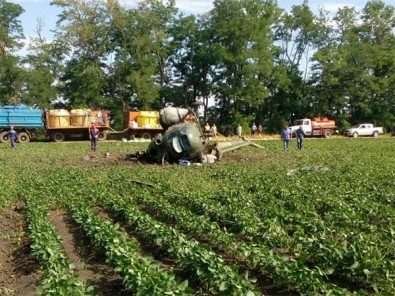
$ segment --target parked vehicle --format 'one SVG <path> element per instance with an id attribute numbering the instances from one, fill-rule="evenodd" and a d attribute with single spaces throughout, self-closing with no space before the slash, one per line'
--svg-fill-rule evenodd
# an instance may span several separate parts
<path id="1" fill-rule="evenodd" d="M 8 142 L 8 132 L 11 125 L 18 134 L 18 143 L 26 143 L 30 141 L 37 129 L 41 128 L 45 128 L 47 137 L 56 142 L 60 142 L 66 139 L 81 138 L 89 139 L 89 128 L 93 122 L 99 130 L 99 140 L 105 140 L 107 135 L 106 131 L 110 128 L 108 118 L 109 112 L 104 110 L 94 111 L 87 109 L 77 109 L 69 111 L 62 109 L 43 110 L 36 108 L 31 108 L 20 103 L 19 105 L 8 105 L 0 108 L 0 142 Z"/>
<path id="2" fill-rule="evenodd" d="M 364 123 L 353 126 L 349 129 L 345 130 L 345 135 L 349 137 L 368 136 L 378 137 L 379 135 L 384 133 L 383 131 L 383 127 L 374 127 L 374 125 L 370 123 Z"/>
<path id="3" fill-rule="evenodd" d="M 56 142 L 61 142 L 67 139 L 89 139 L 89 129 L 92 123 L 99 129 L 99 140 L 104 140 L 108 137 L 106 131 L 110 128 L 108 119 L 109 111 L 104 110 L 74 109 L 70 111 L 63 109 L 44 110 L 44 124 L 47 131 L 47 137 Z"/>
<path id="4" fill-rule="evenodd" d="M 14 130 L 18 133 L 18 142 L 23 143 L 29 142 L 32 137 L 37 129 L 43 127 L 42 112 L 40 109 L 30 108 L 24 105 L 7 105 L 0 108 L 0 143 L 9 142 L 8 133 L 10 126 L 14 126 Z"/>
<path id="5" fill-rule="evenodd" d="M 160 116 L 158 111 L 128 111 L 124 113 L 124 127 L 127 131 L 129 139 L 133 139 L 136 137 L 140 138 L 151 139 L 158 135 L 163 133 L 164 130 L 159 121 Z"/>
<path id="6" fill-rule="evenodd" d="M 333 133 L 337 132 L 337 127 L 335 121 L 331 120 L 326 117 L 316 117 L 312 119 L 306 118 L 302 119 L 298 119 L 294 121 L 292 126 L 288 127 L 292 130 L 293 135 L 296 131 L 301 125 L 303 129 L 306 136 L 315 137 L 322 137 L 329 138 Z"/>

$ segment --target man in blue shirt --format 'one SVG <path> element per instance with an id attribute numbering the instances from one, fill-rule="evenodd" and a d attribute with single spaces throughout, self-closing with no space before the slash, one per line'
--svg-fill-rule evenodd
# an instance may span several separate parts
<path id="1" fill-rule="evenodd" d="M 10 126 L 10 129 L 8 133 L 8 136 L 10 140 L 11 144 L 11 148 L 15 149 L 16 148 L 16 144 L 18 137 L 16 131 L 15 131 L 13 126 Z"/>
<path id="2" fill-rule="evenodd" d="M 292 137 L 292 132 L 288 127 L 288 125 L 284 125 L 284 127 L 281 132 L 281 138 L 283 142 L 284 148 L 284 150 L 288 151 L 289 149 L 289 143 Z"/>

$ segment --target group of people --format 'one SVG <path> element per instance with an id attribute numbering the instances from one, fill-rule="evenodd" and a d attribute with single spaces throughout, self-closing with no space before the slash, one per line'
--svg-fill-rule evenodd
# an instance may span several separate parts
<path id="1" fill-rule="evenodd" d="M 251 137 L 254 138 L 255 136 L 255 134 L 261 135 L 263 132 L 263 128 L 261 124 L 257 125 L 254 122 L 251 127 Z"/>
<path id="2" fill-rule="evenodd" d="M 214 124 L 213 123 L 210 127 L 209 123 L 206 123 L 205 128 L 205 135 L 208 137 L 213 136 L 211 137 L 216 137 L 218 135 L 218 131 L 216 125 Z"/>
<path id="3" fill-rule="evenodd" d="M 96 124 L 93 122 L 89 129 L 89 135 L 91 143 L 91 151 L 95 152 L 97 148 L 97 144 L 99 137 L 99 130 Z M 284 150 L 288 151 L 293 134 L 291 129 L 285 124 L 281 132 L 281 139 L 283 142 Z M 303 146 L 303 142 L 305 134 L 302 127 L 301 125 L 295 132 L 297 140 L 297 149 L 302 150 Z M 16 149 L 16 144 L 18 137 L 17 133 L 12 125 L 10 128 L 8 132 L 8 136 L 11 144 L 11 148 Z M 206 135 L 215 137 L 218 133 L 216 125 L 214 124 L 210 127 L 207 122 L 205 129 Z M 254 122 L 251 129 L 251 136 L 254 137 L 255 133 L 262 134 L 262 127 L 259 123 L 258 127 Z M 236 133 L 239 138 L 243 137 L 242 136 L 242 126 L 239 124 L 236 129 Z"/>
<path id="4" fill-rule="evenodd" d="M 290 141 L 292 138 L 293 133 L 291 129 L 287 126 L 289 125 L 284 125 L 284 126 L 281 132 L 281 139 L 283 142 L 284 150 L 288 151 L 289 149 Z M 297 148 L 300 150 L 302 150 L 303 146 L 303 142 L 305 134 L 301 125 L 295 132 L 296 137 L 297 141 Z"/>
<path id="5" fill-rule="evenodd" d="M 251 127 L 251 137 L 254 138 L 256 134 L 259 135 L 261 135 L 263 132 L 263 128 L 261 124 L 257 125 L 254 122 Z M 242 132 L 243 130 L 241 125 L 239 124 L 236 128 L 236 134 L 240 139 L 242 136 Z"/>

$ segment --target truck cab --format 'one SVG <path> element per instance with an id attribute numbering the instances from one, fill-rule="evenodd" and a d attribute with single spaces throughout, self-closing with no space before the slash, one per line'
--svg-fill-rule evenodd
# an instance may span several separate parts
<path id="1" fill-rule="evenodd" d="M 292 126 L 289 127 L 289 129 L 291 129 L 293 135 L 295 134 L 297 129 L 301 126 L 306 136 L 311 136 L 313 132 L 312 128 L 311 119 L 298 119 L 294 121 Z"/>
<path id="2" fill-rule="evenodd" d="M 316 117 L 312 119 L 307 118 L 295 120 L 293 124 L 290 128 L 295 135 L 296 130 L 301 126 L 306 136 L 313 137 L 322 137 L 329 138 L 333 133 L 337 132 L 336 128 L 336 124 L 334 120 L 331 120 L 326 117 Z"/>

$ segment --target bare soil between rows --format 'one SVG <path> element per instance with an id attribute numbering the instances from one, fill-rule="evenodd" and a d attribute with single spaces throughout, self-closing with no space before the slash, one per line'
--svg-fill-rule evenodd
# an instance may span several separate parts
<path id="1" fill-rule="evenodd" d="M 18 203 L 6 208 L 1 215 L 0 232 L 0 295 L 27 296 L 37 295 L 36 289 L 39 285 L 41 278 L 41 273 L 39 263 L 31 256 L 30 247 L 30 241 L 27 235 L 27 223 L 25 217 L 25 210 L 22 203 Z"/>

